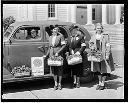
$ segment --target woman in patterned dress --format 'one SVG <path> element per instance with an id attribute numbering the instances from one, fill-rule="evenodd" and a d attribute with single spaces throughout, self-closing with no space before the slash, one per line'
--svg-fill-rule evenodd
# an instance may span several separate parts
<path id="1" fill-rule="evenodd" d="M 97 76 L 98 74 L 99 84 L 97 86 L 96 90 L 101 90 L 105 89 L 105 80 L 107 75 L 111 73 L 112 70 L 114 70 L 114 65 L 112 55 L 110 46 L 109 37 L 108 33 L 105 33 L 103 30 L 103 26 L 99 23 L 97 23 L 96 28 L 96 33 L 92 36 L 90 41 L 89 42 L 89 46 L 92 51 L 94 51 L 94 50 L 101 53 L 103 57 L 103 60 L 100 62 L 95 62 L 91 61 L 91 71 L 93 71 Z"/>

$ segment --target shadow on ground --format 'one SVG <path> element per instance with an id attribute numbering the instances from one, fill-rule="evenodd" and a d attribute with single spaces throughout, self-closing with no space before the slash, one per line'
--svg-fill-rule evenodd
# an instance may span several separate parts
<path id="1" fill-rule="evenodd" d="M 106 78 L 106 81 L 111 80 L 118 79 L 119 78 L 123 78 L 117 75 L 112 74 L 110 75 Z"/>
<path id="2" fill-rule="evenodd" d="M 3 94 L 10 93 L 21 92 L 26 91 L 37 90 L 46 89 L 53 88 L 54 84 L 54 83 L 53 79 L 48 79 L 44 80 L 40 80 L 32 81 L 24 82 L 14 83 L 10 83 L 2 85 L 4 87 L 2 88 Z M 108 89 L 113 89 L 118 90 L 116 89 L 124 85 L 125 84 L 119 81 L 114 80 L 116 79 L 119 78 L 122 78 L 116 75 L 111 75 L 111 76 L 107 78 L 106 83 L 107 90 Z M 98 79 L 97 77 L 92 80 L 93 81 L 87 82 L 81 82 L 81 87 L 85 87 L 90 88 L 97 84 L 98 83 Z M 72 86 L 73 80 L 70 78 L 66 79 L 63 79 L 62 82 L 62 87 L 64 88 L 73 89 Z"/>
<path id="3" fill-rule="evenodd" d="M 108 89 L 112 89 L 117 90 L 118 88 L 123 86 L 125 84 L 119 81 L 110 81 L 106 83 L 106 88 Z"/>

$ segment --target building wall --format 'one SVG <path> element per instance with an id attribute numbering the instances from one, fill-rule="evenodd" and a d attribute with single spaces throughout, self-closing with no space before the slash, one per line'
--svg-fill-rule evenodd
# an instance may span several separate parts
<path id="1" fill-rule="evenodd" d="M 35 18 L 33 18 L 37 21 L 43 20 L 47 20 L 48 18 L 48 5 L 46 4 L 36 4 L 35 7 L 34 11 L 36 12 L 34 12 Z"/>
<path id="2" fill-rule="evenodd" d="M 16 4 L 7 4 L 5 5 L 4 3 L 3 8 L 3 12 L 4 10 L 3 15 L 3 17 L 14 16 L 17 20 L 17 14 L 18 10 L 17 12 L 18 5 Z"/>
<path id="3" fill-rule="evenodd" d="M 57 4 L 57 19 L 61 21 L 68 21 L 68 17 L 67 19 L 68 15 L 68 8 L 67 10 L 68 6 L 67 4 Z"/>
<path id="4" fill-rule="evenodd" d="M 13 16 L 15 17 L 17 21 L 31 21 L 48 20 L 48 4 L 4 4 L 3 7 L 3 16 L 4 18 L 9 16 Z M 57 6 L 57 18 L 55 19 L 62 21 L 71 22 L 75 22 L 84 25 L 87 23 L 87 4 L 56 4 Z M 108 4 L 107 7 L 107 23 L 110 24 L 114 24 L 115 22 L 115 5 L 111 4 Z M 102 22 L 102 5 L 98 4 L 93 4 L 93 6 L 91 7 L 95 8 L 95 16 L 96 16 L 94 21 L 93 22 L 93 23 Z M 78 8 L 78 6 L 81 6 L 81 8 Z"/>

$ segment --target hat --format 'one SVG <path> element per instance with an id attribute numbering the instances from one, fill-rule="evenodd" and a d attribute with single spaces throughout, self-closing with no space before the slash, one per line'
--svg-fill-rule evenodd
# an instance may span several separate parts
<path id="1" fill-rule="evenodd" d="M 96 23 L 94 31 L 95 30 L 96 30 L 97 25 L 98 26 L 102 26 L 101 27 L 103 30 L 103 25 L 100 23 Z"/>
<path id="2" fill-rule="evenodd" d="M 38 30 L 32 29 L 31 32 L 34 32 Z"/>
<path id="3" fill-rule="evenodd" d="M 50 25 L 49 27 L 50 29 L 54 29 L 56 27 L 54 25 Z"/>

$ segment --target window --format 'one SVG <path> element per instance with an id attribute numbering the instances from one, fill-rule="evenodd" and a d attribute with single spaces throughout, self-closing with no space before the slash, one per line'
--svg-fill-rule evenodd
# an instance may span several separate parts
<path id="1" fill-rule="evenodd" d="M 56 11 L 55 13 L 56 9 L 55 4 L 48 4 L 48 18 L 56 18 Z"/>
<path id="2" fill-rule="evenodd" d="M 95 8 L 92 8 L 92 20 L 95 20 Z"/>
<path id="3" fill-rule="evenodd" d="M 14 39 L 17 40 L 37 40 L 41 38 L 40 28 L 38 27 L 24 27 L 19 29 L 18 29 L 14 35 Z"/>

